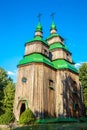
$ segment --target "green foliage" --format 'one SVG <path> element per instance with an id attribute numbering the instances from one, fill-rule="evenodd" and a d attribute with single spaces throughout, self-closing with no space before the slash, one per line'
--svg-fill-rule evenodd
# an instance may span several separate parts
<path id="1" fill-rule="evenodd" d="M 7 84 L 8 80 L 7 76 L 8 77 L 7 73 L 4 69 L 0 67 L 0 89 L 3 89 Z"/>
<path id="2" fill-rule="evenodd" d="M 45 124 L 41 124 L 35 125 L 25 126 L 14 128 L 14 130 L 87 130 L 87 122 L 85 123 L 81 123 L 77 122 L 79 123 L 59 123 L 61 124 L 55 123 Z"/>
<path id="3" fill-rule="evenodd" d="M 0 116 L 0 124 L 9 124 L 9 123 L 14 121 L 15 117 L 14 119 L 14 114 L 11 112 L 9 111 L 4 114 Z"/>
<path id="4" fill-rule="evenodd" d="M 10 123 L 13 119 L 14 118 L 13 113 L 13 104 L 14 100 L 15 86 L 12 79 L 9 77 L 8 76 L 7 72 L 2 68 L 0 66 L 0 124 L 6 124 Z"/>
<path id="5" fill-rule="evenodd" d="M 21 115 L 19 119 L 19 124 L 24 124 L 22 125 L 30 124 L 34 122 L 35 118 L 32 112 L 28 107 Z"/>
<path id="6" fill-rule="evenodd" d="M 14 96 L 15 88 L 14 90 L 14 85 L 10 80 L 7 85 L 4 89 L 4 96 L 2 102 L 3 105 L 2 109 L 4 112 L 5 113 L 1 115 L 0 118 L 0 124 L 8 124 L 12 121 L 14 120 L 13 109 Z"/>
<path id="7" fill-rule="evenodd" d="M 83 63 L 81 67 L 79 69 L 79 77 L 81 81 L 83 89 L 86 88 L 87 88 L 87 63 Z"/>
<path id="8" fill-rule="evenodd" d="M 3 109 L 6 113 L 7 112 L 10 110 L 12 113 L 13 109 L 14 97 L 15 89 L 14 84 L 10 81 L 9 81 L 7 86 L 5 87 L 4 92 L 3 105 Z"/>
<path id="9" fill-rule="evenodd" d="M 7 76 L 8 78 L 7 73 L 3 68 L 0 67 L 0 106 L 2 106 L 2 100 L 4 95 L 4 91 L 3 91 L 8 82 L 8 80 Z M 1 107 L 0 108 L 0 116 L 3 112 L 3 111 Z"/>
<path id="10" fill-rule="evenodd" d="M 87 63 L 83 63 L 79 69 L 79 78 L 81 82 L 82 86 L 83 94 L 83 100 L 86 110 L 86 116 L 87 114 Z"/>

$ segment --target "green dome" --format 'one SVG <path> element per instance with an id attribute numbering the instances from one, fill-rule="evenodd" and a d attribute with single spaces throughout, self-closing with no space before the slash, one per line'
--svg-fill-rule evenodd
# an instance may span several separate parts
<path id="1" fill-rule="evenodd" d="M 53 21 L 50 29 L 53 30 L 51 29 L 55 29 L 56 31 L 56 26 L 54 22 L 55 21 Z"/>
<path id="2" fill-rule="evenodd" d="M 36 33 L 38 31 L 42 32 L 42 27 L 40 22 L 39 22 L 36 28 Z"/>

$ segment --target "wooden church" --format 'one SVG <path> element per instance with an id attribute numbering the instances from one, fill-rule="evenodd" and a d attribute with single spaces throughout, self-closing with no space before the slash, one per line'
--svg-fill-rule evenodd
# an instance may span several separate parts
<path id="1" fill-rule="evenodd" d="M 19 120 L 19 118 L 22 112 L 23 112 L 29 107 L 34 114 L 36 118 L 56 117 L 78 117 L 82 116 L 82 105 L 81 90 L 81 86 L 79 81 L 78 72 L 74 65 L 71 52 L 69 51 L 67 47 L 64 43 L 64 39 L 58 34 L 57 33 L 57 29 L 53 19 L 50 29 L 50 35 L 44 41 L 43 37 L 42 28 L 40 21 L 39 21 L 35 31 L 35 35 L 34 38 L 25 43 L 25 51 L 23 59 L 19 61 L 18 66 L 18 72 L 16 88 L 14 106 L 14 113 L 17 120 Z"/>

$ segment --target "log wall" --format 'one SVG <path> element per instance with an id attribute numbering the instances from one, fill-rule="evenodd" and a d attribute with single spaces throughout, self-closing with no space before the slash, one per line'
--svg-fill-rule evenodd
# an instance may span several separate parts
<path id="1" fill-rule="evenodd" d="M 49 53 L 48 46 L 44 46 L 42 42 L 41 44 L 40 40 L 39 42 L 33 42 L 32 44 L 28 43 L 30 44 L 26 44 L 25 51 L 25 55 L 31 54 L 35 52 L 38 53 L 46 54 L 45 53 L 47 54 L 45 55 L 49 57 Z"/>
<path id="2" fill-rule="evenodd" d="M 48 39 L 47 41 L 49 45 L 50 45 L 56 42 L 62 42 L 60 43 L 64 44 L 60 37 L 58 36 L 56 37 L 51 38 L 53 39 Z"/>
<path id="3" fill-rule="evenodd" d="M 65 59 L 70 62 L 72 62 L 72 59 L 69 53 L 61 49 L 56 49 L 50 52 L 52 52 L 52 60 L 59 59 Z"/>
<path id="4" fill-rule="evenodd" d="M 82 105 L 81 92 L 81 88 L 79 80 L 78 75 L 73 73 L 69 71 L 63 70 L 65 71 L 57 71 L 56 80 L 56 92 L 59 92 L 57 93 L 56 94 L 56 112 L 57 116 L 73 117 L 77 117 L 82 116 Z M 73 109 L 75 101 L 78 105 L 78 109 L 76 110 Z M 74 88 L 77 88 L 77 93 L 73 93 Z"/>
<path id="5" fill-rule="evenodd" d="M 48 67 L 48 66 L 41 64 L 28 64 L 30 65 L 26 66 L 19 67 L 18 74 L 16 89 L 15 97 L 14 110 L 15 116 L 16 116 L 18 120 L 20 115 L 20 111 L 21 103 L 22 103 L 21 101 L 19 105 L 19 101 L 23 99 L 27 99 L 28 101 L 28 106 L 33 112 L 36 117 L 40 117 L 42 118 L 46 116 L 50 115 L 54 116 L 55 106 L 54 107 L 55 98 L 55 94 L 54 90 L 50 90 L 49 84 L 49 80 L 53 80 L 55 83 L 55 71 Z M 26 83 L 23 83 L 22 80 L 23 77 L 26 77 L 27 79 Z M 55 84 L 53 87 L 55 88 Z M 24 103 L 24 100 L 23 101 Z"/>
<path id="6" fill-rule="evenodd" d="M 77 117 L 82 115 L 81 92 L 81 88 L 79 84 L 79 82 L 78 75 L 71 72 L 67 70 L 57 70 L 57 71 L 46 65 L 42 63 L 33 63 L 31 64 L 19 67 L 18 69 L 18 73 L 16 89 L 15 96 L 14 109 L 14 113 L 18 121 L 20 114 L 20 110 L 22 103 L 26 103 L 26 99 L 28 102 L 28 106 L 32 111 L 37 118 L 52 117 Z M 79 106 L 77 110 L 75 110 L 74 112 L 73 107 L 75 101 L 78 105 Z M 76 88 L 77 88 L 77 95 L 73 95 L 73 89 Z M 27 79 L 26 83 L 23 83 L 22 80 L 23 77 L 26 77 Z"/>

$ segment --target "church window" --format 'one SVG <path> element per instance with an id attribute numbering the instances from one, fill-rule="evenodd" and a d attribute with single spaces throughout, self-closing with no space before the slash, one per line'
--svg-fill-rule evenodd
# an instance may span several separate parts
<path id="1" fill-rule="evenodd" d="M 46 49 L 44 49 L 44 53 L 47 57 L 48 55 L 48 53 Z"/>
<path id="2" fill-rule="evenodd" d="M 49 52 L 49 57 L 51 61 L 52 59 L 52 54 L 53 53 Z"/>
<path id="3" fill-rule="evenodd" d="M 25 77 L 23 77 L 22 80 L 23 83 L 26 83 L 27 82 L 27 78 Z"/>
<path id="4" fill-rule="evenodd" d="M 77 87 L 76 81 L 73 81 L 73 94 L 77 95 L 78 92 Z"/>
<path id="5" fill-rule="evenodd" d="M 73 94 L 77 94 L 77 89 L 75 88 L 73 88 Z"/>
<path id="6" fill-rule="evenodd" d="M 75 111 L 79 109 L 79 106 L 77 102 L 75 101 L 73 105 L 73 110 Z"/>
<path id="7" fill-rule="evenodd" d="M 50 79 L 49 82 L 49 87 L 50 89 L 54 89 L 53 85 L 54 86 L 53 84 L 53 80 Z"/>
<path id="8" fill-rule="evenodd" d="M 69 59 L 69 54 L 67 52 L 66 57 L 68 61 Z"/>

